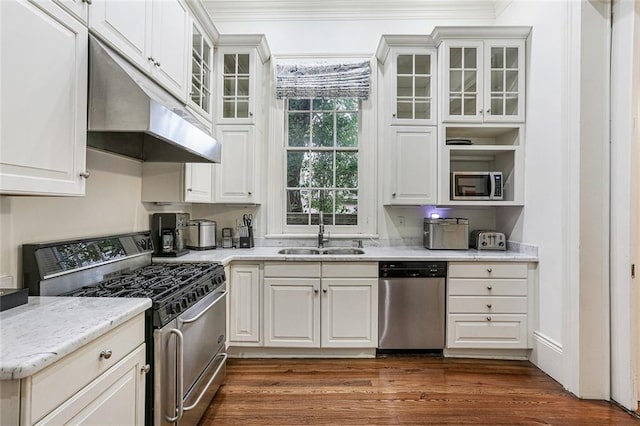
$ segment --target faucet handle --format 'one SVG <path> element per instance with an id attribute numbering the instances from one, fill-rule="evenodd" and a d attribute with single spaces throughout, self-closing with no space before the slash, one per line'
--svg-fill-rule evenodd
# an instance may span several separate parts
<path id="1" fill-rule="evenodd" d="M 356 243 L 358 248 L 363 248 L 363 240 L 361 239 L 353 239 L 355 240 L 351 240 L 355 243 Z"/>

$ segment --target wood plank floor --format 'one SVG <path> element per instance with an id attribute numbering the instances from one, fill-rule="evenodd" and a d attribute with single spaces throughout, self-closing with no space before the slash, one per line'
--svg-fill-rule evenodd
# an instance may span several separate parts
<path id="1" fill-rule="evenodd" d="M 497 361 L 450 359 L 438 357 L 388 357 L 374 359 L 351 359 L 309 360 L 293 359 L 229 360 L 226 380 L 201 420 L 200 425 L 394 425 L 398 424 L 499 425 L 640 425 L 640 420 L 609 402 L 580 400 L 563 390 L 561 386 L 527 361 Z"/>

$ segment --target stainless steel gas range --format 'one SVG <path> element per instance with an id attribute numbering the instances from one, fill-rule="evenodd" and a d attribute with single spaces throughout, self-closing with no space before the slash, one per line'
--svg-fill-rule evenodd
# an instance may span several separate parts
<path id="1" fill-rule="evenodd" d="M 30 295 L 52 296 L 103 297 L 147 297 L 152 299 L 152 307 L 146 314 L 147 336 L 147 359 L 154 373 L 147 376 L 146 424 L 158 425 L 196 425 L 225 377 L 227 355 L 225 349 L 226 315 L 226 300 L 227 294 L 224 269 L 219 263 L 173 263 L 151 264 L 153 248 L 149 232 L 128 234 L 40 244 L 27 244 L 23 246 L 23 281 Z"/>

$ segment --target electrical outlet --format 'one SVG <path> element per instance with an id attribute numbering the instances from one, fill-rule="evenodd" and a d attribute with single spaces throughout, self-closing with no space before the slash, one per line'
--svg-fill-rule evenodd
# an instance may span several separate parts
<path id="1" fill-rule="evenodd" d="M 405 225 L 405 217 L 403 216 L 398 216 L 398 222 L 399 226 L 404 227 Z"/>
<path id="2" fill-rule="evenodd" d="M 0 276 L 0 288 L 12 288 L 14 287 L 13 282 L 13 276 L 9 275 L 4 275 L 6 276 Z"/>

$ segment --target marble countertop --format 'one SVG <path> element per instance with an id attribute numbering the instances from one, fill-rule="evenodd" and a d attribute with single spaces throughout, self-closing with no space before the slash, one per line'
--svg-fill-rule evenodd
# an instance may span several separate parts
<path id="1" fill-rule="evenodd" d="M 538 255 L 516 251 L 479 251 L 474 249 L 464 250 L 430 250 L 419 247 L 363 247 L 365 254 L 355 255 L 330 255 L 326 254 L 298 255 L 283 255 L 277 253 L 285 246 L 279 247 L 256 247 L 248 249 L 218 249 L 199 251 L 193 250 L 182 256 L 169 258 L 165 257 L 154 257 L 152 262 L 198 262 L 212 261 L 219 262 L 225 265 L 233 261 L 368 261 L 401 260 L 417 261 L 421 260 L 460 261 L 501 261 L 538 262 Z M 286 247 L 297 247 L 293 244 Z"/>
<path id="2" fill-rule="evenodd" d="M 151 307 L 151 300 L 144 298 L 93 298 L 71 297 L 36 297 L 30 296 L 27 304 L 4 311 L 0 313 L 0 380 L 21 379 L 32 375 L 140 313 Z"/>

